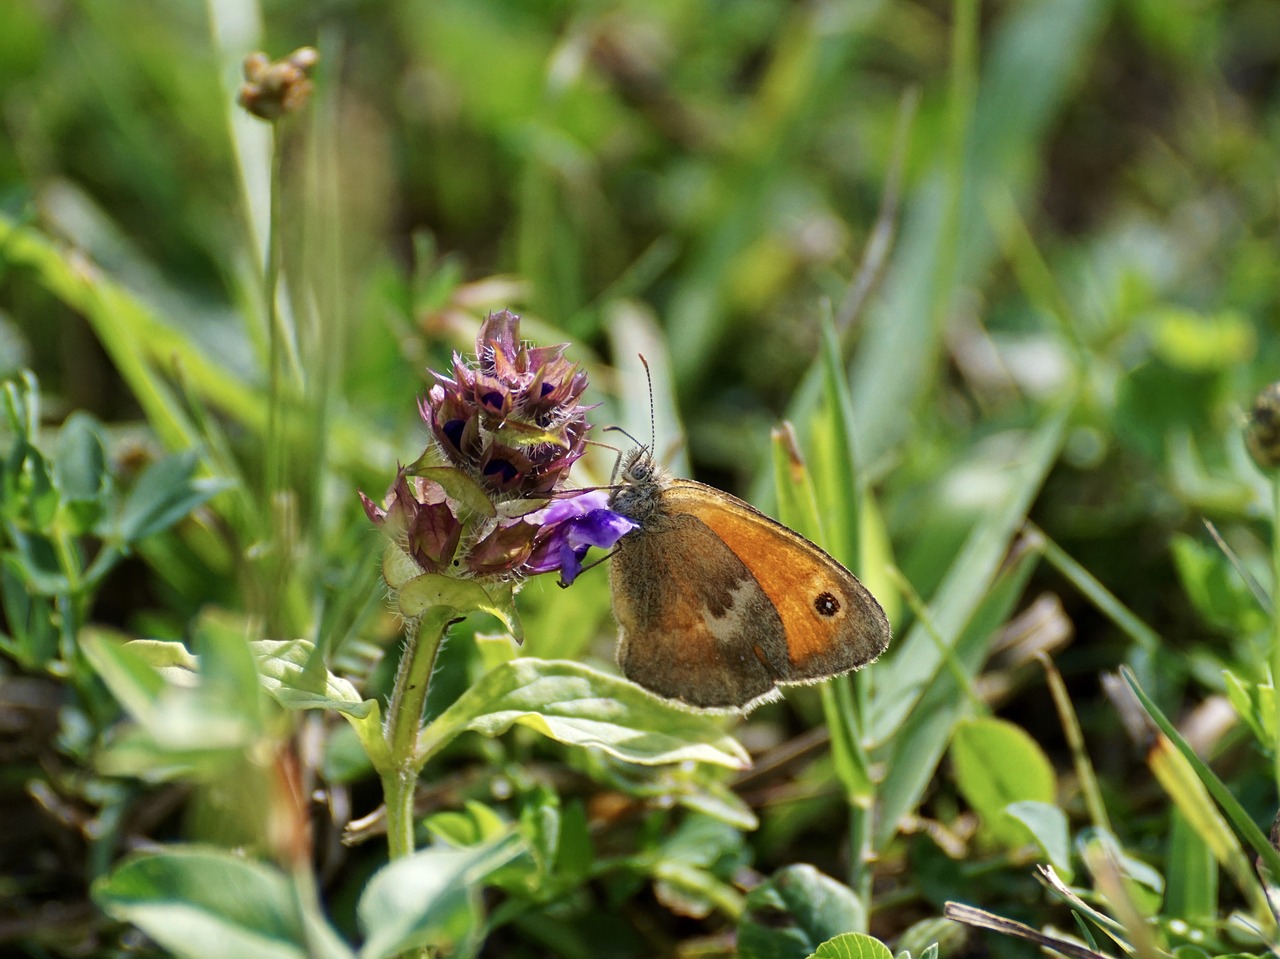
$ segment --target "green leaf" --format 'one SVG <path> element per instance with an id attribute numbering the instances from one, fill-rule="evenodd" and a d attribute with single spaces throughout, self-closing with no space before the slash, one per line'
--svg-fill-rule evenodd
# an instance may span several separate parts
<path id="1" fill-rule="evenodd" d="M 379 708 L 376 700 L 362 698 L 352 683 L 324 669 L 316 673 L 307 669 L 316 654 L 316 647 L 309 640 L 258 640 L 249 644 L 257 663 L 260 682 L 282 706 L 292 709 L 331 709 L 361 720 Z"/>
<path id="2" fill-rule="evenodd" d="M 519 814 L 521 834 L 525 840 L 536 870 L 528 874 L 530 878 L 536 884 L 535 889 L 545 885 L 555 872 L 561 840 L 562 811 L 558 794 L 551 788 L 538 784 L 521 797 Z"/>
<path id="3" fill-rule="evenodd" d="M 166 681 L 179 685 L 192 686 L 198 683 L 199 658 L 188 651 L 182 643 L 174 641 L 150 640 L 131 640 L 124 645 L 126 649 L 136 654 L 160 674 Z"/>
<path id="4" fill-rule="evenodd" d="M 10 454 L 5 473 L 6 487 L 0 497 L 0 504 L 8 516 L 23 519 L 30 529 L 48 530 L 56 514 L 59 497 L 53 483 L 50 464 L 37 448 L 19 441 Z"/>
<path id="5" fill-rule="evenodd" d="M 475 800 L 465 801 L 466 812 L 446 811 L 430 816 L 426 822 L 427 829 L 452 847 L 470 847 L 498 839 L 509 830 L 510 824 L 491 808 Z"/>
<path id="6" fill-rule="evenodd" d="M 850 569 L 861 574 L 865 568 L 861 554 L 861 523 L 864 511 L 865 483 L 860 476 L 855 447 L 856 425 L 853 402 L 838 336 L 830 315 L 825 314 L 822 325 L 823 346 L 822 351 L 825 402 L 821 415 L 815 416 L 810 428 L 810 442 L 815 451 L 813 472 L 826 519 L 825 545 L 829 552 Z"/>
<path id="7" fill-rule="evenodd" d="M 1267 749 L 1272 749 L 1276 739 L 1275 723 L 1274 692 L 1272 686 L 1243 681 L 1229 670 L 1223 670 L 1223 676 L 1226 695 L 1237 714 L 1249 727 L 1259 742 Z"/>
<path id="8" fill-rule="evenodd" d="M 140 728 L 125 730 L 99 757 L 99 766 L 106 773 L 164 779 L 179 775 L 194 775 L 193 764 L 212 775 L 227 761 L 238 757 L 262 735 L 261 710 L 252 698 L 260 695 L 250 659 L 246 675 L 243 662 L 235 663 L 234 650 L 220 651 L 200 664 L 204 670 L 199 675 L 173 665 L 165 668 L 174 681 L 167 681 L 153 662 L 160 658 L 185 664 L 190 661 L 179 652 L 160 649 L 172 645 L 154 642 L 128 643 L 101 630 L 84 629 L 79 642 L 88 659 L 113 694 Z M 247 681 L 249 691 L 227 692 L 231 683 Z M 244 655 L 248 655 L 242 639 L 236 638 Z"/>
<path id="9" fill-rule="evenodd" d="M 185 959 L 352 959 L 353 954 L 315 913 L 300 919 L 296 893 L 285 876 L 273 868 L 215 849 L 196 847 L 178 848 L 130 858 L 93 886 L 93 899 L 112 917 L 136 925 L 163 947 Z"/>
<path id="10" fill-rule="evenodd" d="M 257 662 L 259 682 L 275 700 L 289 710 L 331 709 L 343 715 L 350 723 L 370 761 L 380 770 L 387 762 L 386 741 L 382 734 L 380 710 L 377 700 L 362 698 L 352 683 L 329 672 L 320 661 L 317 671 L 316 647 L 308 641 L 299 639 L 282 641 L 258 641 L 249 644 Z"/>
<path id="11" fill-rule="evenodd" d="M 1066 882 L 1070 882 L 1073 876 L 1070 854 L 1070 837 L 1066 814 L 1056 805 L 1030 800 L 1023 800 L 1009 804 L 1005 811 L 1008 816 L 1012 817 L 1025 826 L 1050 863 Z"/>
<path id="12" fill-rule="evenodd" d="M 80 535 L 91 529 L 105 510 L 104 496 L 108 482 L 104 445 L 99 424 L 94 418 L 77 410 L 69 416 L 59 431 L 53 463 L 53 480 L 61 494 L 62 504 L 75 535 Z"/>
<path id="13" fill-rule="evenodd" d="M 1027 800 L 1048 804 L 1054 800 L 1055 780 L 1051 763 L 1032 737 L 1019 727 L 1004 720 L 993 718 L 978 718 L 961 721 L 955 728 L 951 748 L 958 788 L 995 837 L 1007 845 L 1020 845 L 1030 838 L 1024 825 L 1003 815 L 1011 803 Z"/>
<path id="14" fill-rule="evenodd" d="M 681 708 L 615 676 L 608 675 L 576 663 L 520 658 L 499 666 L 481 678 L 421 733 L 416 756 L 419 765 L 465 729 L 494 737 L 519 724 L 567 745 L 597 748 L 624 761 L 647 765 L 689 761 L 705 762 L 737 769 L 749 767 L 749 757 L 713 718 Z"/>
<path id="15" fill-rule="evenodd" d="M 750 862 L 743 835 L 739 830 L 711 817 L 694 815 L 687 818 L 658 847 L 656 860 L 649 869 L 655 880 L 654 890 L 656 897 L 669 909 L 678 914 L 694 918 L 703 918 L 718 910 L 735 919 L 741 916 L 744 908 L 743 898 L 726 880 Z"/>
<path id="16" fill-rule="evenodd" d="M 464 850 L 428 849 L 390 863 L 372 876 L 358 902 L 357 912 L 366 940 L 359 959 L 385 959 L 424 945 L 445 950 L 472 935 L 480 917 L 479 886 L 487 876 L 518 853 L 522 844 L 513 834 L 493 844 Z"/>
<path id="17" fill-rule="evenodd" d="M 22 443 L 26 443 L 37 434 L 41 420 L 39 407 L 40 401 L 39 383 L 35 375 L 31 370 L 22 370 L 18 376 L 11 380 L 4 382 L 0 395 L 2 399 L 6 418 L 10 429 Z"/>
<path id="18" fill-rule="evenodd" d="M 690 787 L 677 793 L 672 797 L 680 805 L 726 823 L 741 831 L 753 831 L 759 827 L 759 821 L 749 805 L 728 785 L 706 775 L 696 782 L 690 783 Z"/>
<path id="19" fill-rule="evenodd" d="M 595 854 L 586 807 L 580 799 L 574 799 L 564 806 L 560 817 L 558 841 L 553 862 L 557 874 L 563 882 L 571 886 L 583 883 L 593 872 Z"/>
<path id="20" fill-rule="evenodd" d="M 194 478 L 199 462 L 196 451 L 188 450 L 164 458 L 147 467 L 125 499 L 115 523 L 115 535 L 125 543 L 132 543 L 167 529 L 229 485 L 222 481 Z"/>
<path id="21" fill-rule="evenodd" d="M 1255 913 L 1268 916 L 1271 911 L 1253 864 L 1216 806 L 1194 768 L 1166 737 L 1157 737 L 1147 756 L 1148 765 L 1188 825 L 1232 878 Z"/>
<path id="22" fill-rule="evenodd" d="M 463 615 L 475 611 L 487 612 L 499 619 L 519 643 L 524 636 L 514 604 L 512 584 L 495 583 L 484 586 L 474 580 L 462 580 L 439 574 L 421 574 L 405 581 L 396 595 L 399 612 L 407 619 L 412 620 L 433 609 L 452 609 Z"/>
<path id="23" fill-rule="evenodd" d="M 679 915 L 695 918 L 703 918 L 718 910 L 733 919 L 740 917 L 744 908 L 743 897 L 731 884 L 721 879 L 710 870 L 684 861 L 662 859 L 652 865 L 651 872 L 654 879 L 654 895 L 669 910 Z"/>
<path id="24" fill-rule="evenodd" d="M 52 597 L 66 595 L 71 591 L 70 581 L 60 565 L 57 551 L 49 537 L 12 528 L 11 532 L 15 549 L 15 555 L 20 574 L 33 594 Z"/>
<path id="25" fill-rule="evenodd" d="M 392 591 L 398 590 L 408 583 L 422 574 L 422 570 L 409 554 L 394 541 L 388 541 L 383 551 L 381 567 L 383 580 Z"/>
<path id="26" fill-rule="evenodd" d="M 58 655 L 58 628 L 53 619 L 53 605 L 48 598 L 35 595 L 27 586 L 22 559 L 11 553 L 0 558 L 0 596 L 6 623 L 12 635 L 9 652 L 26 667 L 33 670 L 45 668 Z"/>
<path id="27" fill-rule="evenodd" d="M 846 933 L 828 940 L 819 946 L 809 959 L 894 959 L 890 949 L 877 939 L 861 933 Z"/>
<path id="28" fill-rule="evenodd" d="M 1171 817 L 1171 828 L 1165 861 L 1178 864 L 1178 868 L 1168 870 L 1165 910 L 1168 915 L 1175 915 L 1192 924 L 1212 923 L 1218 913 L 1218 866 L 1212 850 L 1199 831 L 1181 812 L 1174 810 Z"/>
<path id="29" fill-rule="evenodd" d="M 1189 599 L 1206 622 L 1219 630 L 1232 635 L 1253 633 L 1265 629 L 1269 617 L 1227 557 L 1218 550 L 1181 534 L 1174 539 L 1172 551 L 1179 577 Z"/>
<path id="30" fill-rule="evenodd" d="M 863 712 L 854 702 L 848 679 L 836 679 L 822 694 L 827 726 L 831 735 L 831 751 L 835 760 L 836 772 L 850 802 L 867 803 L 874 792 L 857 721 Z M 775 431 L 773 444 L 775 483 L 779 504 L 779 514 L 783 522 L 821 546 L 828 546 L 828 527 L 824 527 L 810 474 L 793 445 L 794 437 L 789 430 Z M 852 484 L 852 464 L 846 463 L 848 477 Z"/>
<path id="31" fill-rule="evenodd" d="M 88 627 L 80 632 L 79 645 L 89 662 L 115 698 L 132 718 L 144 724 L 152 719 L 158 701 L 166 686 L 165 680 L 142 653 L 120 637 L 103 630 Z"/>
<path id="32" fill-rule="evenodd" d="M 257 667 L 244 632 L 238 623 L 229 623 L 213 615 L 201 619 L 195 630 L 194 643 L 200 658 L 201 694 L 212 705 L 241 719 L 255 730 L 264 727 L 264 700 Z"/>
<path id="33" fill-rule="evenodd" d="M 739 959 L 805 959 L 815 953 L 820 945 L 839 935 L 866 928 L 866 908 L 852 890 L 806 863 L 784 867 L 748 893 L 745 913 L 738 926 Z"/>

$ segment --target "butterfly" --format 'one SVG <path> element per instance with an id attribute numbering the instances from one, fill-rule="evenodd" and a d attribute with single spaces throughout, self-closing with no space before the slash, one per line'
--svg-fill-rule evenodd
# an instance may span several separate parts
<path id="1" fill-rule="evenodd" d="M 625 457 L 608 508 L 640 524 L 617 542 L 610 566 L 613 609 L 621 631 L 616 657 L 624 676 L 657 694 L 698 708 L 747 711 L 779 695 L 778 685 L 812 683 L 854 670 L 875 660 L 888 646 L 892 632 L 881 606 L 857 578 L 818 546 L 734 496 L 696 481 L 669 478 L 642 445 Z"/>

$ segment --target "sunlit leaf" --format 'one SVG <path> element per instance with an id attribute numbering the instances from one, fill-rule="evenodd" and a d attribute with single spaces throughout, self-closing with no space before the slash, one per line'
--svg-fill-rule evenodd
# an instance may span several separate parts
<path id="1" fill-rule="evenodd" d="M 748 755 L 713 718 L 681 708 L 622 679 L 570 662 L 517 659 L 497 667 L 475 684 L 425 729 L 418 743 L 419 763 L 461 732 L 468 730 L 495 737 L 518 724 L 568 745 L 597 748 L 620 759 L 639 764 L 660 764 L 693 760 L 741 769 L 749 765 Z"/>
<path id="2" fill-rule="evenodd" d="M 873 937 L 860 933 L 846 933 L 822 943 L 809 959 L 893 959 L 893 955 L 887 946 Z"/>
<path id="3" fill-rule="evenodd" d="M 1049 804 L 1054 800 L 1055 780 L 1052 765 L 1033 738 L 1020 727 L 998 718 L 977 718 L 963 721 L 956 726 L 951 746 L 951 755 L 958 787 L 993 834 L 1005 843 L 1018 844 L 1027 841 L 1029 835 L 1023 823 L 1004 817 L 1006 807 L 1023 800 Z"/>

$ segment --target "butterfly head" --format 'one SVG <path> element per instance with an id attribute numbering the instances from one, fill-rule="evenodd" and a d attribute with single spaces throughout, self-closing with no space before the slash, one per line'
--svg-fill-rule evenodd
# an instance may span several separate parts
<path id="1" fill-rule="evenodd" d="M 609 507 L 613 511 L 642 523 L 656 509 L 658 496 L 665 481 L 662 471 L 654 460 L 650 449 L 645 446 L 639 446 L 624 456 L 618 476 L 619 484 L 610 496 Z"/>

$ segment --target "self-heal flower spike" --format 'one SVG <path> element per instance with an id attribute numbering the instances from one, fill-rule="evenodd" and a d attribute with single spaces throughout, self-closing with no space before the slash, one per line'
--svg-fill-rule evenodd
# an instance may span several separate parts
<path id="1" fill-rule="evenodd" d="M 583 455 L 589 424 L 580 398 L 587 384 L 586 374 L 564 358 L 564 346 L 537 348 L 520 343 L 518 316 L 504 311 L 489 316 L 478 331 L 474 363 L 455 353 L 449 374 L 432 372 L 436 382 L 420 405 L 420 412 L 432 431 L 433 443 L 412 466 L 402 469 L 382 506 L 360 494 L 369 518 L 387 531 L 396 547 L 392 579 L 403 580 L 403 557 L 411 560 L 411 569 L 455 578 L 513 582 L 531 574 L 559 571 L 566 586 L 578 575 L 590 546 L 610 548 L 636 524 L 608 510 L 606 493 L 599 491 L 558 499 L 573 464 Z"/>
<path id="2" fill-rule="evenodd" d="M 571 466 L 584 454 L 588 425 L 585 407 L 578 402 L 587 384 L 587 375 L 563 357 L 565 346 L 533 349 L 519 342 L 519 317 L 507 311 L 488 315 L 477 336 L 477 364 L 469 364 L 455 353 L 451 376 L 434 372 L 436 383 L 420 407 L 445 457 L 501 500 L 536 500 L 561 487 Z"/>

